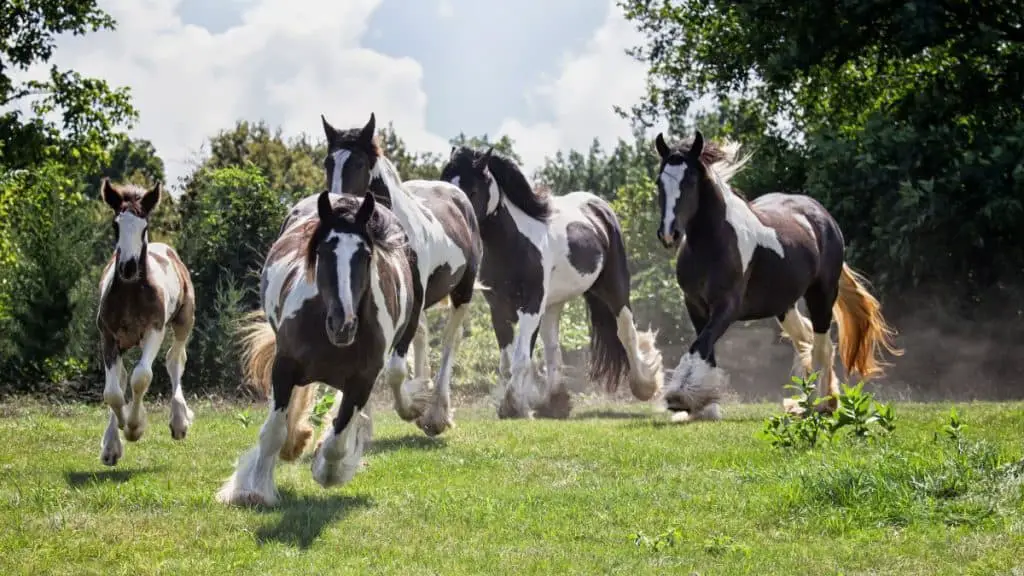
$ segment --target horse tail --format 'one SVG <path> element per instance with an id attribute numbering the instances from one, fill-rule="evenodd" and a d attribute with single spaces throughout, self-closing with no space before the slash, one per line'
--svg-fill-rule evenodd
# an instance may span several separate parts
<path id="1" fill-rule="evenodd" d="M 262 392 L 265 398 L 272 398 L 272 372 L 277 350 L 275 331 L 266 319 L 263 311 L 259 310 L 250 313 L 246 316 L 247 322 L 241 327 L 243 375 L 249 385 Z M 313 430 L 308 420 L 308 415 L 316 395 L 316 386 L 311 384 L 293 389 L 287 410 L 287 438 L 279 453 L 282 460 L 291 461 L 301 455 L 312 436 Z"/>
<path id="2" fill-rule="evenodd" d="M 892 340 L 896 333 L 887 323 L 881 312 L 881 305 L 866 287 L 867 281 L 844 262 L 839 282 L 838 298 L 834 310 L 839 330 L 838 342 L 840 354 L 848 373 L 858 372 L 862 378 L 870 378 L 884 374 L 883 366 L 887 365 L 882 358 L 882 349 L 894 356 L 903 356 L 903 350 L 896 348 Z"/>
<path id="3" fill-rule="evenodd" d="M 621 381 L 629 371 L 629 359 L 626 351 L 619 339 L 617 319 L 606 303 L 589 291 L 583 294 L 587 306 L 591 322 L 590 339 L 590 379 L 595 382 L 604 381 L 607 392 L 612 393 L 616 391 Z"/>

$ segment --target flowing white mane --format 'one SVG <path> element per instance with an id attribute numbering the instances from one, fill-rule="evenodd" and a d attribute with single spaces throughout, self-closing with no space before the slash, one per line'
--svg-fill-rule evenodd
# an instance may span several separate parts
<path id="1" fill-rule="evenodd" d="M 720 147 L 725 157 L 721 160 L 714 163 L 709 167 L 717 174 L 723 184 L 728 184 L 735 175 L 742 171 L 753 155 L 752 153 L 746 153 L 740 154 L 741 144 L 727 139 Z"/>

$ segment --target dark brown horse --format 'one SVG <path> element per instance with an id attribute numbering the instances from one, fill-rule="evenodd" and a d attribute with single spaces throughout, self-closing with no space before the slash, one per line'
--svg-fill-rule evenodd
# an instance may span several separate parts
<path id="1" fill-rule="evenodd" d="M 331 195 L 325 191 L 318 196 L 317 212 L 293 220 L 270 249 L 261 277 L 262 312 L 248 328 L 244 343 L 248 379 L 257 383 L 270 398 L 269 414 L 259 434 L 259 445 L 242 455 L 236 469 L 216 495 L 222 503 L 275 505 L 279 498 L 272 474 L 279 455 L 297 457 L 311 432 L 304 425 L 310 392 L 319 381 L 339 391 L 341 399 L 311 462 L 314 479 L 324 487 L 347 482 L 355 475 L 373 430 L 368 404 L 372 388 L 398 341 L 417 328 L 419 310 L 414 303 L 412 258 L 404 231 L 395 215 L 367 193 L 364 199 Z"/>
<path id="2" fill-rule="evenodd" d="M 749 202 L 728 184 L 750 158 L 737 158 L 738 146 L 732 143 L 721 147 L 707 142 L 699 130 L 691 142 L 669 147 L 660 133 L 656 139 L 656 149 L 661 159 L 657 189 L 661 218 L 657 235 L 666 247 L 680 246 L 676 274 L 697 339 L 681 360 L 663 397 L 669 409 L 711 419 L 720 419 L 719 401 L 726 374 L 717 367 L 714 345 L 734 321 L 775 317 L 794 346 L 797 362 L 804 372 L 820 371 L 820 386 L 828 400 L 821 407 L 834 411 L 839 390 L 833 367 L 834 355 L 830 329 L 833 319 L 838 323 L 840 354 L 848 372 L 869 378 L 882 374 L 882 350 L 898 356 L 903 353 L 891 343 L 894 332 L 883 318 L 879 303 L 865 287 L 865 281 L 845 263 L 844 238 L 837 223 L 819 202 L 805 195 L 770 193 Z M 795 307 L 800 298 L 804 298 L 810 317 L 809 321 Z"/>
<path id="3" fill-rule="evenodd" d="M 147 423 L 143 400 L 153 377 L 152 366 L 169 326 L 173 334 L 173 341 L 165 357 L 166 367 L 172 386 L 170 429 L 173 439 L 183 439 L 194 418 L 186 403 L 181 383 L 186 360 L 186 346 L 194 324 L 195 294 L 189 273 L 174 249 L 165 244 L 148 242 L 148 219 L 159 203 L 162 191 L 159 183 L 148 190 L 132 185 L 116 186 L 104 177 L 100 186 L 103 199 L 114 210 L 115 251 L 102 273 L 97 320 L 106 379 L 103 397 L 111 412 L 109 423 L 101 443 L 101 462 L 114 466 L 124 453 L 118 429 L 123 429 L 125 438 L 133 442 L 141 439 Z M 125 408 L 124 390 L 127 376 L 122 360 L 123 352 L 141 346 L 141 356 L 131 376 L 132 402 Z"/>

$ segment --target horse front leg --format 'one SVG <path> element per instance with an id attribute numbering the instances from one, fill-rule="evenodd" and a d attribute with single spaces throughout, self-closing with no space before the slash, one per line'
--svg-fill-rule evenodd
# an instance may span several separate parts
<path id="1" fill-rule="evenodd" d="M 714 346 L 735 319 L 739 309 L 739 297 L 728 297 L 713 306 L 705 324 L 687 353 L 680 360 L 664 398 L 667 408 L 673 412 L 686 413 L 679 418 L 686 420 L 692 414 L 701 419 L 717 420 L 721 418 L 719 403 L 727 381 L 727 374 L 718 367 L 714 354 Z"/>
<path id="2" fill-rule="evenodd" d="M 414 317 L 410 319 L 403 331 L 399 336 L 393 354 L 388 362 L 385 379 L 392 392 L 394 400 L 394 409 L 403 420 L 411 422 L 417 420 L 424 412 L 433 396 L 430 379 L 417 376 L 413 379 L 408 379 L 408 365 L 406 358 L 410 345 L 421 328 L 419 320 L 425 316 L 425 311 L 420 309 L 421 299 L 414 301 Z"/>
<path id="3" fill-rule="evenodd" d="M 526 312 L 521 309 L 518 313 L 518 322 L 520 329 L 514 340 L 511 353 L 511 374 L 504 398 L 498 409 L 498 418 L 532 418 L 531 407 L 537 403 L 541 384 L 538 379 L 532 361 L 532 351 L 541 320 L 540 312 Z"/>
<path id="4" fill-rule="evenodd" d="M 279 494 L 274 481 L 274 469 L 288 435 L 288 410 L 297 408 L 295 404 L 290 402 L 293 390 L 300 381 L 302 374 L 301 366 L 293 360 L 279 356 L 274 359 L 271 378 L 272 384 L 272 396 L 267 417 L 260 431 L 257 445 L 239 457 L 234 473 L 222 486 L 215 497 L 223 504 L 275 506 L 279 500 Z"/>
<path id="5" fill-rule="evenodd" d="M 164 337 L 164 328 L 157 330 L 149 330 L 144 334 L 141 345 L 142 351 L 140 358 L 131 375 L 132 400 L 129 405 L 125 424 L 124 433 L 126 440 L 133 442 L 138 441 L 144 433 L 147 423 L 146 413 L 144 405 L 144 397 L 151 383 L 153 376 L 152 366 Z"/>
<path id="6" fill-rule="evenodd" d="M 315 480 L 324 488 L 349 482 L 358 470 L 364 453 L 371 440 L 372 432 L 372 423 L 367 404 L 376 377 L 376 373 L 348 379 L 343 390 L 340 408 L 317 445 L 311 464 L 312 474 Z M 338 382 L 331 382 L 332 387 L 339 386 Z"/>
<path id="7" fill-rule="evenodd" d="M 109 407 L 110 415 L 107 427 L 101 441 L 101 462 L 108 466 L 114 466 L 123 456 L 123 447 L 120 436 L 120 431 L 124 426 L 125 421 L 124 412 L 124 391 L 126 380 L 126 374 L 118 345 L 110 335 L 104 334 L 101 346 L 105 372 L 105 386 L 103 395 L 104 401 Z"/>
<path id="8" fill-rule="evenodd" d="M 571 411 L 571 402 L 569 394 L 561 377 L 559 371 L 562 361 L 562 356 L 559 338 L 559 323 L 565 304 L 559 303 L 548 307 L 541 321 L 540 330 L 540 336 L 543 344 L 547 389 L 547 395 L 545 401 L 537 408 L 537 416 L 560 419 L 568 418 Z"/>

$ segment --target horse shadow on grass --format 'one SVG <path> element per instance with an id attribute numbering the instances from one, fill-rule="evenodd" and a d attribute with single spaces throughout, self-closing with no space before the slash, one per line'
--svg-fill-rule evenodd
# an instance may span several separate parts
<path id="1" fill-rule="evenodd" d="M 167 466 L 156 466 L 152 467 L 111 469 L 98 471 L 65 471 L 64 476 L 68 485 L 73 488 L 81 488 L 87 486 L 105 484 L 123 484 L 137 476 L 161 472 L 165 470 Z"/>
<path id="2" fill-rule="evenodd" d="M 646 419 L 652 417 L 649 413 L 607 409 L 596 409 L 592 410 L 580 411 L 572 416 L 573 419 L 584 420 L 592 419 L 595 420 L 631 420 Z"/>
<path id="3" fill-rule="evenodd" d="M 430 451 L 442 449 L 447 446 L 447 439 L 443 437 L 430 438 L 423 435 L 408 434 L 400 437 L 390 437 L 377 440 L 373 440 L 371 444 L 367 450 L 367 454 L 378 454 L 406 449 L 425 451 Z"/>
<path id="4" fill-rule="evenodd" d="M 306 550 L 316 541 L 327 526 L 338 521 L 343 521 L 346 516 L 358 510 L 371 507 L 373 503 L 367 496 L 323 493 L 312 495 L 307 494 L 301 495 L 287 489 L 280 489 L 280 504 L 273 508 L 256 508 L 267 515 L 281 514 L 277 522 L 265 524 L 256 530 L 256 541 L 261 545 L 271 542 L 279 542 Z"/>

